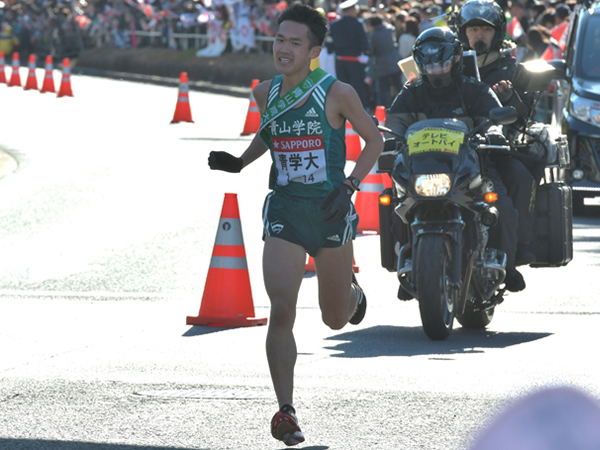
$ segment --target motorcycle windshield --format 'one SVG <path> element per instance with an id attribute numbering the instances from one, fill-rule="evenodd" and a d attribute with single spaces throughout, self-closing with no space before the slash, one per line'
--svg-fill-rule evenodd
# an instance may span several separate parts
<path id="1" fill-rule="evenodd" d="M 466 135 L 469 129 L 464 123 L 455 119 L 427 119 L 413 124 L 407 129 L 405 136 L 407 144 L 404 149 L 404 157 L 410 172 L 414 174 L 425 174 L 442 173 L 453 174 L 458 171 L 462 159 L 466 158 L 470 150 L 466 143 Z"/>

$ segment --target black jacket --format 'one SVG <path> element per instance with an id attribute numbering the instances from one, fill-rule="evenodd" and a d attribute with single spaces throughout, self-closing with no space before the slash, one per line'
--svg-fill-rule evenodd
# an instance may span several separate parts
<path id="1" fill-rule="evenodd" d="M 512 81 L 516 71 L 517 65 L 516 59 L 511 54 L 512 48 L 505 48 L 500 52 L 500 56 L 494 61 L 479 68 L 480 78 L 486 84 L 491 87 L 501 81 Z M 533 96 L 518 90 L 515 90 L 514 94 L 509 100 L 504 103 L 504 106 L 511 106 L 515 108 L 519 114 L 522 123 L 529 118 L 532 113 Z"/>
<path id="2" fill-rule="evenodd" d="M 398 62 L 400 59 L 397 44 L 395 38 L 395 33 L 394 28 L 382 24 L 375 27 L 370 37 L 370 54 L 374 61 L 374 66 L 376 77 L 382 77 L 401 72 Z"/>
<path id="3" fill-rule="evenodd" d="M 407 83 L 394 101 L 386 115 L 386 126 L 394 131 L 403 135 L 409 126 L 418 121 L 431 118 L 455 118 L 463 122 L 471 129 L 487 120 L 491 109 L 503 106 L 489 86 L 473 78 L 461 75 L 455 84 L 445 88 L 437 89 L 432 88 L 430 84 L 420 79 Z M 501 129 L 494 126 L 493 132 L 501 133 Z"/>
<path id="4" fill-rule="evenodd" d="M 329 34 L 326 45 L 329 52 L 333 53 L 337 56 L 352 56 L 356 57 L 362 54 L 367 55 L 369 50 L 368 38 L 364 28 L 363 23 L 356 18 L 348 16 L 345 16 L 331 23 Z"/>

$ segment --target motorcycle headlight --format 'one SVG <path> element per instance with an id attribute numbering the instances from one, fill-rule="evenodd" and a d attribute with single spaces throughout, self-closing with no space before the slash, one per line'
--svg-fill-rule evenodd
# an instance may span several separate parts
<path id="1" fill-rule="evenodd" d="M 578 119 L 585 122 L 590 122 L 596 126 L 600 126 L 600 103 L 583 98 L 573 94 L 571 98 L 570 111 L 573 116 Z"/>
<path id="2" fill-rule="evenodd" d="M 428 197 L 438 197 L 446 195 L 449 191 L 451 186 L 451 181 L 449 175 L 441 173 L 443 174 L 430 174 L 420 175 L 416 178 L 415 185 L 415 190 L 418 195 Z"/>

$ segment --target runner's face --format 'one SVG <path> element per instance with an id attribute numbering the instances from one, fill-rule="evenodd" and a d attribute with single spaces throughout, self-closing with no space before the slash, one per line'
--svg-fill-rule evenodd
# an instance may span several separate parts
<path id="1" fill-rule="evenodd" d="M 467 27 L 465 31 L 470 47 L 474 49 L 476 41 L 483 41 L 486 46 L 486 50 L 490 49 L 492 40 L 493 40 L 495 34 L 495 30 L 492 26 L 486 25 L 476 26 Z"/>
<path id="2" fill-rule="evenodd" d="M 296 71 L 305 69 L 307 65 L 310 65 L 310 60 L 318 56 L 321 47 L 316 46 L 310 49 L 310 42 L 308 36 L 309 30 L 308 26 L 294 21 L 286 20 L 280 24 L 273 47 L 273 51 L 276 69 L 282 74 L 288 74 Z"/>

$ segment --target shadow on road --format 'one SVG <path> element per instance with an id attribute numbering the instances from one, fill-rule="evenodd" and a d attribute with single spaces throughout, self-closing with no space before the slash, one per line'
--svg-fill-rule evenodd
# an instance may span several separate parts
<path id="1" fill-rule="evenodd" d="M 497 332 L 486 330 L 471 330 L 460 328 L 455 329 L 447 340 L 441 341 L 432 341 L 424 333 L 422 327 L 412 327 L 378 326 L 352 332 L 340 334 L 327 339 L 341 342 L 327 349 L 342 352 L 331 356 L 353 358 L 387 356 L 449 355 L 475 353 L 483 353 L 487 349 L 499 349 L 530 342 L 550 336 L 553 333 L 511 332 Z"/>
<path id="2" fill-rule="evenodd" d="M 225 327 L 207 326 L 203 326 L 193 325 L 181 336 L 187 337 L 204 335 L 222 331 L 232 330 L 237 328 L 235 327 Z"/>
<path id="3" fill-rule="evenodd" d="M 0 438 L 0 448 L 14 450 L 105 450 L 192 450 L 192 448 L 175 447 L 124 445 L 118 444 L 94 443 L 75 441 L 44 440 L 38 439 L 12 439 Z"/>
<path id="4" fill-rule="evenodd" d="M 146 446 L 128 445 L 99 443 L 94 443 L 75 441 L 44 440 L 38 439 L 12 439 L 0 438 L 0 448 L 14 450 L 211 450 L 207 449 L 180 447 Z M 331 447 L 318 445 L 318 446 L 303 447 L 304 450 L 327 450 Z"/>

